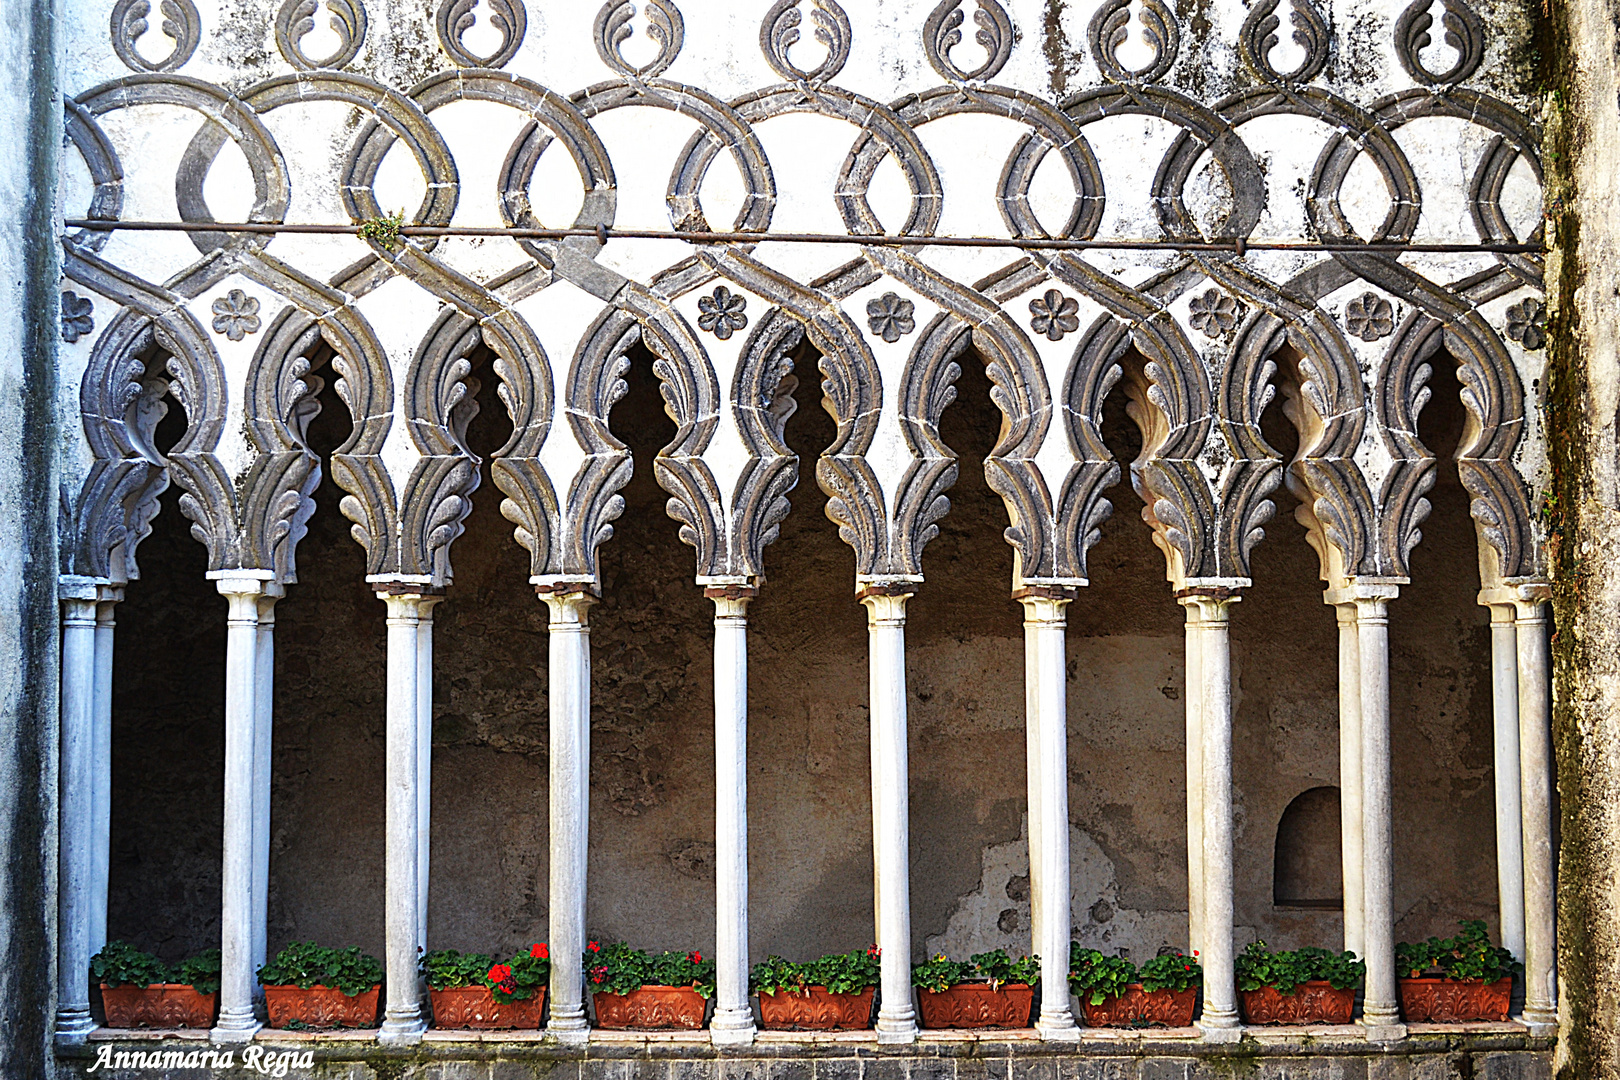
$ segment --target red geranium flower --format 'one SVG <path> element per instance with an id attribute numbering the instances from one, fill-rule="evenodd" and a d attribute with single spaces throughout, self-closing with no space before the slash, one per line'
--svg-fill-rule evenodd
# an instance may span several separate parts
<path id="1" fill-rule="evenodd" d="M 702 958 L 701 953 L 697 951 L 694 951 L 688 955 L 689 960 L 695 964 L 702 963 Z"/>
<path id="2" fill-rule="evenodd" d="M 549 959 L 549 953 L 547 944 L 543 943 L 536 943 L 531 946 L 530 953 L 530 958 Z"/>
<path id="3" fill-rule="evenodd" d="M 600 950 L 600 944 L 596 941 L 592 940 L 587 942 L 587 947 L 589 951 L 596 952 Z"/>
<path id="4" fill-rule="evenodd" d="M 873 957 L 877 957 L 881 955 L 881 950 L 875 943 L 869 947 L 867 951 L 867 955 Z"/>
<path id="5" fill-rule="evenodd" d="M 598 966 L 590 970 L 591 980 L 593 984 L 600 984 L 605 980 L 608 970 L 606 966 Z"/>
<path id="6" fill-rule="evenodd" d="M 486 978 L 504 993 L 511 993 L 515 988 L 515 983 L 513 979 L 511 968 L 505 964 L 495 964 L 488 972 Z"/>

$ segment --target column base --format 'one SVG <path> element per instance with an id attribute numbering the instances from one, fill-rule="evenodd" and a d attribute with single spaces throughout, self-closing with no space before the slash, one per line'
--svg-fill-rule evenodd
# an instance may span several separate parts
<path id="1" fill-rule="evenodd" d="M 1520 1014 L 1512 1018 L 1529 1029 L 1529 1034 L 1535 1037 L 1547 1037 L 1556 1035 L 1558 1031 L 1558 1018 L 1556 1010 L 1533 1009 L 1527 1008 Z"/>
<path id="2" fill-rule="evenodd" d="M 1036 1031 L 1043 1040 L 1059 1042 L 1078 1042 L 1081 1036 L 1079 1028 L 1071 1014 L 1060 1018 L 1038 1018 L 1035 1024 Z"/>
<path id="3" fill-rule="evenodd" d="M 891 1013 L 881 1008 L 875 1025 L 877 1040 L 880 1044 L 909 1044 L 917 1041 L 918 1031 L 914 1009 L 909 1007 Z"/>
<path id="4" fill-rule="evenodd" d="M 734 1017 L 721 1015 L 718 1009 L 710 1024 L 711 1038 L 712 1044 L 718 1046 L 738 1046 L 751 1045 L 755 1040 L 757 1030 L 751 1009 L 745 1013 Z"/>
<path id="5" fill-rule="evenodd" d="M 386 1017 L 378 1033 L 377 1040 L 381 1046 L 414 1046 L 420 1043 L 427 1028 L 426 1021 L 419 1015 L 400 1018 Z"/>
<path id="6" fill-rule="evenodd" d="M 547 1035 L 556 1039 L 560 1044 L 573 1046 L 587 1044 L 590 1034 L 590 1027 L 582 1014 L 577 1017 L 553 1017 L 546 1029 Z"/>
<path id="7" fill-rule="evenodd" d="M 1398 1021 L 1398 1017 L 1388 1017 L 1377 1015 L 1371 1017 L 1364 1015 L 1358 1022 L 1363 1028 L 1368 1042 L 1395 1042 L 1405 1038 L 1408 1032 L 1406 1025 Z"/>
<path id="8" fill-rule="evenodd" d="M 60 1010 L 56 1014 L 54 1029 L 54 1038 L 58 1045 L 80 1045 L 97 1026 L 92 1018 L 88 1005 L 84 1007 Z"/>
<path id="9" fill-rule="evenodd" d="M 222 1010 L 216 1026 L 210 1030 L 210 1043 L 221 1044 L 249 1043 L 262 1026 L 250 1008 L 241 1012 Z"/>
<path id="10" fill-rule="evenodd" d="M 1208 1022 L 1201 1020 L 1193 1025 L 1200 1031 L 1202 1041 L 1213 1044 L 1235 1044 L 1243 1039 L 1243 1029 L 1235 1020 L 1229 1023 L 1223 1021 L 1217 1022 Z"/>

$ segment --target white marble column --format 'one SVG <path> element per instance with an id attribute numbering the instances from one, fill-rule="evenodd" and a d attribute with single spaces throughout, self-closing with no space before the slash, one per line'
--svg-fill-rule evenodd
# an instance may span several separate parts
<path id="1" fill-rule="evenodd" d="M 1394 954 L 1393 855 L 1391 747 L 1389 696 L 1388 603 L 1398 594 L 1395 585 L 1357 585 L 1352 590 L 1355 607 L 1361 693 L 1363 833 L 1364 959 L 1367 965 L 1362 1020 L 1369 1041 L 1391 1041 L 1404 1037 L 1406 1028 L 1400 1023 Z"/>
<path id="2" fill-rule="evenodd" d="M 918 1031 L 911 987 L 911 939 L 909 889 L 909 804 L 907 712 L 905 661 L 905 605 L 913 586 L 876 584 L 863 587 L 856 595 L 868 611 L 869 641 L 869 698 L 873 792 L 876 934 L 881 954 L 881 1004 L 876 1025 L 879 1043 L 906 1043 L 915 1041 Z"/>
<path id="3" fill-rule="evenodd" d="M 112 675 L 116 604 L 123 599 L 123 588 L 99 585 L 97 592 L 97 622 L 95 634 L 95 687 L 92 774 L 94 786 L 94 802 L 92 814 L 92 866 L 89 891 L 90 909 L 89 952 L 92 957 L 106 945 L 107 937 L 108 895 L 110 875 L 110 841 L 112 778 Z"/>
<path id="4" fill-rule="evenodd" d="M 1514 606 L 1510 604 L 1490 604 L 1493 707 L 1496 838 L 1501 944 L 1521 960 L 1525 954 L 1525 887 L 1521 821 L 1522 815 L 1518 651 Z"/>
<path id="5" fill-rule="evenodd" d="M 539 593 L 549 607 L 550 813 L 549 945 L 552 956 L 548 1032 L 564 1043 L 584 1043 L 588 1036 L 582 971 L 573 958 L 583 955 L 585 943 L 590 737 L 590 661 L 588 609 L 597 599 L 578 583 L 564 583 Z"/>
<path id="6" fill-rule="evenodd" d="M 90 1016 L 89 987 L 93 829 L 95 781 L 93 777 L 97 611 L 95 582 L 85 578 L 62 578 L 59 585 L 62 608 L 62 633 L 59 771 L 58 927 L 57 940 L 58 985 L 55 1030 L 59 1042 L 82 1042 L 95 1025 Z"/>
<path id="7" fill-rule="evenodd" d="M 1045 1040 L 1077 1041 L 1080 1033 L 1070 1008 L 1067 976 L 1071 935 L 1066 703 L 1066 606 L 1073 598 L 1073 590 L 1059 587 L 1030 587 L 1013 593 L 1025 608 L 1026 684 L 1027 725 L 1034 744 L 1034 773 L 1030 778 L 1030 853 L 1032 916 L 1032 953 L 1042 961 L 1041 1009 L 1034 1025 Z"/>
<path id="8" fill-rule="evenodd" d="M 210 1036 L 216 1042 L 247 1042 L 261 1026 L 253 1011 L 256 986 L 254 965 L 255 795 L 256 725 L 258 714 L 259 603 L 271 573 L 245 570 L 211 573 L 219 592 L 228 600 L 225 687 L 224 846 L 221 880 L 221 977 L 218 1020 Z"/>
<path id="9" fill-rule="evenodd" d="M 1201 746 L 1203 926 L 1202 930 L 1203 1004 L 1198 1026 L 1207 1042 L 1236 1042 L 1242 1037 L 1236 999 L 1234 960 L 1232 738 L 1229 609 L 1241 597 L 1229 588 L 1185 590 L 1178 598 L 1188 609 L 1188 634 L 1199 638 L 1194 649 L 1199 669 L 1188 672 L 1188 684 L 1198 681 Z"/>
<path id="10" fill-rule="evenodd" d="M 253 778 L 252 939 L 252 966 L 255 973 L 267 960 L 267 935 L 273 723 L 275 603 L 284 595 L 284 587 L 267 581 L 265 591 L 257 600 L 258 625 L 255 664 L 255 714 Z M 262 990 L 254 979 L 254 996 L 262 1001 Z"/>
<path id="11" fill-rule="evenodd" d="M 427 929 L 431 824 L 431 805 L 433 693 L 433 610 L 445 597 L 434 595 L 424 595 L 418 605 L 417 648 L 417 740 L 418 752 L 417 879 L 418 891 L 416 936 L 418 950 L 427 951 Z"/>
<path id="12" fill-rule="evenodd" d="M 1364 871 L 1364 844 L 1360 648 L 1354 603 L 1334 605 L 1339 635 L 1338 705 L 1339 709 L 1339 784 L 1341 804 L 1341 848 L 1343 915 L 1343 949 L 1361 957 L 1365 954 Z"/>
<path id="13" fill-rule="evenodd" d="M 1189 953 L 1198 953 L 1201 959 L 1205 948 L 1204 835 L 1203 729 L 1202 725 L 1203 701 L 1200 618 L 1200 607 L 1189 603 L 1186 607 L 1185 653 L 1186 775 Z"/>
<path id="14" fill-rule="evenodd" d="M 387 670 L 385 804 L 385 925 L 384 956 L 386 1005 L 378 1042 L 384 1045 L 411 1045 L 420 1041 L 426 1027 L 418 970 L 417 940 L 420 899 L 418 884 L 418 742 L 419 736 L 418 633 L 422 596 L 416 593 L 377 593 L 387 606 Z"/>
<path id="15" fill-rule="evenodd" d="M 1539 592 L 1517 603 L 1516 626 L 1519 701 L 1525 936 L 1525 1003 L 1522 1018 L 1535 1035 L 1550 1035 L 1557 1032 L 1557 1011 L 1555 857 L 1552 842 L 1553 758 L 1550 727 L 1550 680 L 1545 585 Z"/>
<path id="16" fill-rule="evenodd" d="M 716 1008 L 710 1023 L 712 1041 L 717 1044 L 748 1044 L 755 1036 L 754 1015 L 749 1001 L 747 791 L 747 606 L 757 592 L 749 586 L 706 587 L 705 593 L 715 604 L 714 670 L 716 779 Z"/>

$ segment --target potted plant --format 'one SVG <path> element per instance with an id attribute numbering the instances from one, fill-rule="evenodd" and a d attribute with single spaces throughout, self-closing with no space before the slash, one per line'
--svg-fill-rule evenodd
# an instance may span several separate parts
<path id="1" fill-rule="evenodd" d="M 750 987 L 758 994 L 763 1028 L 774 1030 L 854 1030 L 870 1028 L 874 990 L 880 979 L 879 951 L 875 945 L 863 951 L 827 955 L 805 964 L 793 963 L 774 955 L 752 968 Z"/>
<path id="2" fill-rule="evenodd" d="M 1507 949 L 1491 945 L 1483 920 L 1462 920 L 1460 935 L 1447 939 L 1433 937 L 1419 944 L 1400 943 L 1395 947 L 1401 1011 L 1407 1022 L 1435 1022 L 1506 1021 L 1508 1014 L 1513 975 L 1524 970 Z"/>
<path id="3" fill-rule="evenodd" d="M 438 1028 L 490 1029 L 535 1029 L 540 1026 L 550 965 L 547 945 L 538 942 L 503 963 L 494 963 L 488 954 L 463 954 L 451 949 L 427 953 L 420 962 L 428 986 L 434 1024 Z"/>
<path id="4" fill-rule="evenodd" d="M 1355 989 L 1365 975 L 1366 965 L 1351 952 L 1334 953 L 1314 946 L 1292 951 L 1269 951 L 1262 940 L 1247 945 L 1234 962 L 1242 1021 L 1248 1024 L 1349 1024 L 1353 1016 Z"/>
<path id="5" fill-rule="evenodd" d="M 90 977 L 100 984 L 108 1028 L 154 1027 L 199 1029 L 212 1027 L 216 1009 L 221 967 L 220 950 L 212 949 L 187 959 L 172 968 L 125 942 L 110 942 L 91 959 Z"/>
<path id="6" fill-rule="evenodd" d="M 922 1024 L 925 1028 L 1021 1028 L 1029 1026 L 1033 997 L 1031 986 L 1039 977 L 1039 960 L 1033 957 L 1012 961 L 1005 949 L 973 955 L 968 962 L 952 962 L 942 952 L 923 964 L 913 966 L 913 985 L 918 988 L 918 1003 Z"/>
<path id="7" fill-rule="evenodd" d="M 357 947 L 338 949 L 297 942 L 287 945 L 258 971 L 259 981 L 264 987 L 270 1027 L 277 1028 L 375 1027 L 383 968 L 377 958 L 361 953 Z"/>
<path id="8" fill-rule="evenodd" d="M 589 940 L 583 960 L 586 979 L 591 989 L 599 1027 L 610 1029 L 701 1029 L 709 999 L 715 991 L 715 962 L 703 959 L 701 952 L 665 952 L 653 955 L 620 942 L 605 944 Z"/>
<path id="9" fill-rule="evenodd" d="M 1137 968 L 1127 957 L 1111 957 L 1071 942 L 1069 988 L 1078 996 L 1086 1024 L 1092 1027 L 1138 1027 L 1149 1026 L 1188 1027 L 1192 1022 L 1202 970 L 1196 957 L 1175 952 L 1157 956 Z"/>

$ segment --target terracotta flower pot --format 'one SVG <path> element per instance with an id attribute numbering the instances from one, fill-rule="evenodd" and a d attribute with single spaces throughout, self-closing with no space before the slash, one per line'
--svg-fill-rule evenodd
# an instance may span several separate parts
<path id="1" fill-rule="evenodd" d="M 607 1029 L 698 1029 L 702 1027 L 708 1002 L 692 987 L 644 985 L 639 989 L 623 995 L 607 992 L 595 992 L 593 998 L 599 1027 Z"/>
<path id="2" fill-rule="evenodd" d="M 1335 989 L 1326 980 L 1313 980 L 1296 986 L 1291 994 L 1282 994 L 1274 987 L 1266 986 L 1254 991 L 1239 991 L 1240 1009 L 1244 1023 L 1256 1025 L 1275 1024 L 1297 1025 L 1310 1024 L 1349 1024 L 1353 1017 L 1355 988 Z"/>
<path id="3" fill-rule="evenodd" d="M 1401 1011 L 1405 1021 L 1449 1023 L 1484 1021 L 1505 1021 L 1508 1017 L 1512 983 L 1511 975 L 1488 984 L 1475 980 L 1456 980 L 1445 978 L 1399 978 L 1398 986 Z"/>
<path id="4" fill-rule="evenodd" d="M 537 1029 L 540 1025 L 546 993 L 545 987 L 538 988 L 530 998 L 503 1003 L 495 1001 L 491 989 L 481 986 L 429 990 L 434 1026 L 443 1029 Z"/>
<path id="5" fill-rule="evenodd" d="M 1125 994 L 1105 999 L 1102 1003 L 1094 1005 L 1089 1002 L 1089 991 L 1080 991 L 1079 996 L 1086 1025 L 1092 1027 L 1128 1027 L 1141 1024 L 1174 1027 L 1188 1027 L 1192 1023 L 1198 990 L 1196 986 L 1177 991 L 1164 989 L 1148 992 L 1138 983 L 1128 984 Z"/>
<path id="6" fill-rule="evenodd" d="M 918 987 L 917 996 L 923 1027 L 932 1029 L 955 1028 L 1024 1028 L 1029 1026 L 1033 1000 L 1033 990 L 1026 984 L 1004 984 L 996 990 L 987 982 L 964 982 L 939 993 Z"/>
<path id="7" fill-rule="evenodd" d="M 202 994 L 189 984 L 152 984 L 144 988 L 127 985 L 112 987 L 102 982 L 101 989 L 108 1028 L 129 1028 L 142 1027 L 204 1029 L 212 1027 L 217 1003 L 217 993 Z"/>
<path id="8" fill-rule="evenodd" d="M 770 1030 L 858 1030 L 871 1028 L 874 987 L 855 993 L 834 994 L 822 986 L 810 986 L 802 993 L 784 989 L 758 995 L 763 1027 Z"/>
<path id="9" fill-rule="evenodd" d="M 351 998 L 337 988 L 318 985 L 307 989 L 294 986 L 264 986 L 270 1028 L 285 1028 L 295 1021 L 310 1028 L 329 1028 L 340 1027 L 367 1028 L 376 1026 L 380 984 Z"/>

